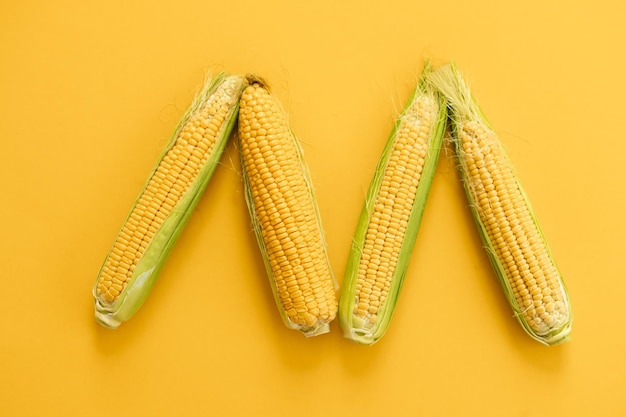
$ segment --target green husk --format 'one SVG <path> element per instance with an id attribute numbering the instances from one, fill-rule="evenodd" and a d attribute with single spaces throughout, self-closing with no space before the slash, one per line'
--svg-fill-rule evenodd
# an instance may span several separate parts
<path id="1" fill-rule="evenodd" d="M 451 125 L 451 131 L 460 175 L 462 179 L 472 214 L 479 231 L 480 236 L 491 264 L 496 274 L 505 295 L 523 329 L 534 339 L 545 345 L 555 345 L 569 340 L 573 316 L 568 292 L 560 272 L 558 272 L 559 279 L 563 289 L 564 301 L 567 305 L 568 313 L 568 318 L 566 322 L 544 334 L 538 334 L 527 321 L 523 313 L 523 308 L 517 302 L 503 266 L 489 237 L 487 230 L 480 217 L 464 159 L 463 149 L 459 139 L 459 133 L 464 124 L 470 121 L 480 123 L 493 133 L 493 128 L 485 116 L 455 63 L 449 63 L 428 76 L 428 80 L 446 99 Z M 516 174 L 517 187 L 525 200 L 534 223 L 547 249 L 551 262 L 556 266 L 544 235 L 538 222 L 529 200 L 520 183 Z M 502 151 L 511 167 L 510 161 L 504 150 Z"/>
<path id="2" fill-rule="evenodd" d="M 254 233 L 260 250 L 275 302 L 284 324 L 287 328 L 301 332 L 305 337 L 311 337 L 324 334 L 330 332 L 330 322 L 325 322 L 320 320 L 312 326 L 308 326 L 295 323 L 291 321 L 282 306 L 276 282 L 263 236 L 260 224 L 255 210 L 253 197 L 248 175 L 246 170 L 242 152 L 240 152 L 245 201 L 248 208 Z M 330 261 L 328 255 L 325 238 L 322 225 L 321 217 L 310 172 L 304 156 L 303 150 L 297 137 L 289 126 L 289 132 L 296 149 L 308 191 L 312 200 L 319 231 L 321 235 L 321 241 L 324 246 L 324 254 L 330 270 L 335 288 L 338 289 L 338 283 L 330 267 Z M 249 85 L 258 84 L 271 93 L 269 85 L 262 79 L 255 75 L 247 75 Z"/>
<path id="3" fill-rule="evenodd" d="M 348 259 L 339 302 L 339 322 L 345 337 L 358 343 L 370 345 L 378 341 L 386 332 L 393 315 L 412 253 L 440 152 L 445 130 L 446 121 L 445 104 L 440 97 L 425 81 L 425 76 L 432 71 L 430 65 L 426 64 L 417 86 L 402 113 L 398 118 L 380 157 L 364 203 L 353 239 Z M 377 322 L 372 326 L 366 326 L 362 319 L 353 313 L 356 299 L 355 292 L 359 265 L 373 207 L 381 186 L 385 170 L 388 162 L 403 118 L 414 103 L 420 98 L 425 96 L 432 97 L 437 106 L 429 138 L 429 150 L 416 192 L 415 198 L 402 244 L 400 253 L 386 300 L 379 308 Z"/>
<path id="4" fill-rule="evenodd" d="M 239 106 L 239 97 L 246 83 L 242 77 L 220 73 L 207 80 L 180 121 L 158 159 L 139 195 L 141 195 L 162 159 L 174 145 L 179 134 L 190 119 L 203 108 L 207 101 L 225 81 L 235 80 L 237 97 L 233 101 L 230 111 L 224 121 L 211 154 L 193 183 L 165 220 L 144 253 L 137 265 L 129 282 L 114 302 L 110 303 L 98 297 L 96 292 L 98 281 L 92 289 L 95 302 L 95 317 L 97 322 L 105 327 L 114 329 L 132 317 L 148 297 L 169 254 L 188 221 L 194 209 L 198 203 L 219 161 L 236 123 Z M 133 205 L 125 221 L 127 221 L 135 205 Z"/>

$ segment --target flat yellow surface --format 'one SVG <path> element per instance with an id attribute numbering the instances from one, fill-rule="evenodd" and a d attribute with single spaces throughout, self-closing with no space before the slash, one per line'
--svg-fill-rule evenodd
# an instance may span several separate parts
<path id="1" fill-rule="evenodd" d="M 567 2 L 418 1 L 173 1 L 11 1 L 0 5 L 0 231 L 0 286 L 2 293 L 0 332 L 0 415 L 5 416 L 525 416 L 626 416 L 626 326 L 624 320 L 626 233 L 624 186 L 626 142 L 623 131 L 626 61 L 624 51 L 626 7 L 622 1 Z M 426 57 L 438 64 L 455 59 L 472 84 L 474 92 L 502 139 L 529 195 L 572 296 L 575 317 L 571 343 L 547 348 L 528 338 L 511 314 L 481 246 L 451 155 L 442 154 L 396 314 L 385 338 L 370 348 L 345 341 L 336 321 L 327 335 L 309 339 L 284 327 L 274 303 L 245 204 L 236 147 L 232 142 L 147 302 L 133 319 L 112 332 L 94 322 L 91 291 L 98 269 L 159 153 L 208 70 L 257 73 L 268 80 L 290 114 L 291 127 L 301 139 L 316 188 L 334 272 L 340 282 L 366 189 L 394 118 L 411 92 Z"/>

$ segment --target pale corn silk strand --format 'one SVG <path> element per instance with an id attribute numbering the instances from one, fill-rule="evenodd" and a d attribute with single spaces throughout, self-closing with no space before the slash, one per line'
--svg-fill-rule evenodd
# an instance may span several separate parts
<path id="1" fill-rule="evenodd" d="M 499 139 L 474 101 L 469 87 L 453 64 L 448 64 L 433 72 L 428 79 L 447 99 L 453 126 L 453 139 L 459 165 L 465 184 L 469 199 L 478 222 L 484 231 L 487 247 L 510 302 L 525 330 L 535 339 L 547 345 L 566 341 L 570 331 L 572 316 L 567 291 L 541 230 L 517 176 Z"/>
<path id="2" fill-rule="evenodd" d="M 383 178 L 374 202 L 359 263 L 355 288 L 354 315 L 359 318 L 363 328 L 370 329 L 377 324 L 379 311 L 385 304 L 399 259 L 400 252 L 403 242 L 428 152 L 430 134 L 437 114 L 435 98 L 430 95 L 422 95 L 408 108 L 401 121 L 383 174 Z"/>
<path id="3" fill-rule="evenodd" d="M 96 296 L 104 303 L 114 303 L 129 282 L 137 265 L 160 227 L 174 209 L 196 179 L 211 154 L 224 121 L 238 98 L 239 78 L 231 76 L 226 78 L 198 111 L 191 115 L 180 131 L 174 143 L 165 154 L 142 192 L 123 227 L 116 238 L 112 249 L 102 268 L 96 288 Z"/>
<path id="4" fill-rule="evenodd" d="M 239 133 L 244 175 L 249 194 L 253 221 L 261 236 L 260 245 L 267 265 L 277 301 L 288 326 L 302 330 L 323 327 L 335 318 L 337 307 L 334 278 L 329 264 L 319 218 L 313 197 L 311 186 L 307 179 L 300 149 L 289 127 L 286 114 L 279 102 L 268 90 L 262 80 L 250 79 L 251 84 L 244 90 L 240 104 Z"/>

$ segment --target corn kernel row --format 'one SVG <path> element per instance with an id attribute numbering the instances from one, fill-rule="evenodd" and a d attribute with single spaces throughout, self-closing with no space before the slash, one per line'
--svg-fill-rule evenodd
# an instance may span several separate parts
<path id="1" fill-rule="evenodd" d="M 197 202 L 217 163 L 233 127 L 237 112 L 239 98 L 243 84 L 243 77 L 219 74 L 214 78 L 209 80 L 184 117 L 157 164 L 131 210 L 102 266 L 93 291 L 95 300 L 96 319 L 105 326 L 114 328 L 134 314 L 147 295 L 172 246 Z"/>
<path id="2" fill-rule="evenodd" d="M 260 79 L 250 79 L 250 84 L 244 92 L 241 99 L 239 121 L 239 136 L 247 199 L 259 243 L 279 310 L 287 326 L 299 330 L 308 336 L 322 334 L 329 330 L 328 324 L 335 318 L 336 310 L 335 284 L 328 258 L 317 207 L 309 177 L 297 140 L 289 128 L 286 114 L 276 99 Z"/>
<path id="3" fill-rule="evenodd" d="M 400 116 L 382 154 L 368 192 L 354 238 L 342 288 L 339 309 L 340 324 L 346 337 L 361 344 L 373 344 L 383 336 L 391 320 L 416 238 L 423 210 L 429 191 L 440 150 L 445 128 L 445 109 L 433 90 L 426 86 L 424 76 L 431 70 L 428 65 L 413 96 Z"/>
<path id="4" fill-rule="evenodd" d="M 473 214 L 491 262 L 505 294 L 520 324 L 533 339 L 550 346 L 568 340 L 571 329 L 572 315 L 568 292 L 526 195 L 502 145 L 475 101 L 467 84 L 454 64 L 447 64 L 430 75 L 429 80 L 447 99 L 452 126 L 452 135 L 460 171 Z"/>

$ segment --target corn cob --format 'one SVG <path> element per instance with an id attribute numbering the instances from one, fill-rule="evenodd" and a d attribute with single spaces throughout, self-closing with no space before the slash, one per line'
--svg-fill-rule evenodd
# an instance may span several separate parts
<path id="1" fill-rule="evenodd" d="M 429 80 L 447 99 L 452 128 L 452 135 L 460 172 L 473 215 L 491 263 L 515 315 L 524 329 L 533 338 L 546 346 L 568 341 L 572 322 L 572 312 L 567 290 L 533 210 L 507 155 L 496 134 L 475 100 L 456 66 L 452 63 L 440 68 L 429 76 Z"/>
<path id="2" fill-rule="evenodd" d="M 178 125 L 139 195 L 102 266 L 93 289 L 95 304 L 95 318 L 102 325 L 109 328 L 115 328 L 132 317 L 146 299 L 169 253 L 199 200 L 219 160 L 237 119 L 238 103 L 245 81 L 242 77 L 221 73 L 207 81 Z"/>
<path id="3" fill-rule="evenodd" d="M 416 238 L 438 158 L 444 134 L 446 120 L 445 105 L 440 98 L 424 81 L 424 76 L 431 70 L 427 64 L 417 87 L 402 113 L 398 118 L 380 158 L 364 204 L 353 240 L 342 287 L 339 306 L 339 321 L 345 337 L 362 344 L 373 344 L 385 334 L 394 312 Z"/>
<path id="4" fill-rule="evenodd" d="M 242 94 L 239 122 L 239 138 L 246 199 L 253 225 L 277 306 L 286 326 L 300 331 L 306 336 L 315 336 L 329 331 L 329 323 L 335 318 L 337 306 L 335 293 L 336 285 L 328 259 L 320 218 L 307 166 L 297 139 L 290 129 L 286 114 L 279 102 L 270 92 L 265 81 L 249 75 L 249 85 Z"/>

